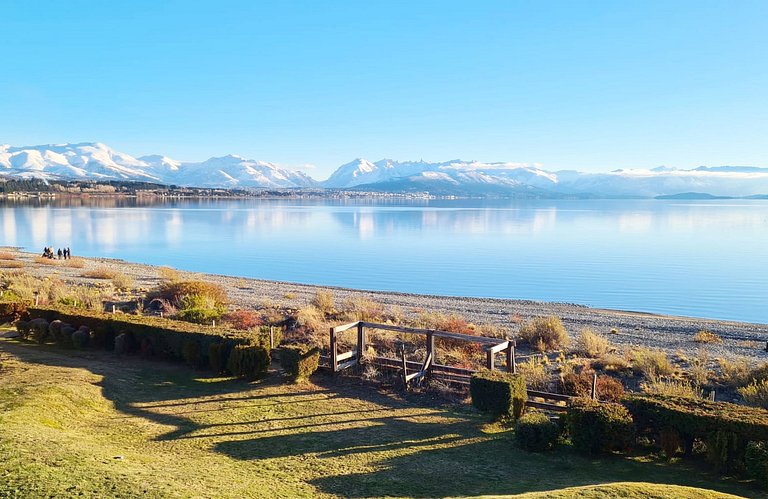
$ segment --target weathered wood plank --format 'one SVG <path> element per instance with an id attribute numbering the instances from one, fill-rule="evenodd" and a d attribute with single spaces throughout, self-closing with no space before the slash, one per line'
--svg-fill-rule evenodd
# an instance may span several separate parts
<path id="1" fill-rule="evenodd" d="M 339 333 L 358 326 L 361 323 L 358 321 L 356 322 L 350 323 L 338 326 L 332 328 L 333 333 Z"/>
<path id="2" fill-rule="evenodd" d="M 345 362 L 339 363 L 337 367 L 336 371 L 340 371 L 353 366 L 357 365 L 357 359 L 353 359 Z"/>
<path id="3" fill-rule="evenodd" d="M 554 412 L 563 412 L 567 411 L 567 407 L 543 402 L 527 401 L 526 406 Z"/>
<path id="4" fill-rule="evenodd" d="M 357 352 L 353 350 L 354 351 L 350 351 L 340 354 L 338 354 L 336 358 L 338 363 L 339 362 L 355 357 Z"/>
<path id="5" fill-rule="evenodd" d="M 533 397 L 545 399 L 550 400 L 562 401 L 566 402 L 570 401 L 573 397 L 569 395 L 559 394 L 547 392 L 532 390 L 528 389 L 527 392 L 529 397 Z"/>
<path id="6" fill-rule="evenodd" d="M 435 337 L 460 340 L 488 345 L 498 345 L 503 341 L 497 339 L 479 336 L 435 330 L 398 326 L 367 322 L 362 322 L 363 326 L 370 328 L 417 334 L 427 335 L 431 334 Z"/>

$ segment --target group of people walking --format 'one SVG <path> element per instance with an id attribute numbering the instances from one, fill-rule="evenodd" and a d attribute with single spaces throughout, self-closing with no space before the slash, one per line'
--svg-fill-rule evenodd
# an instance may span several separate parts
<path id="1" fill-rule="evenodd" d="M 45 247 L 42 256 L 46 258 L 53 259 L 57 257 L 59 260 L 64 259 L 71 259 L 71 252 L 69 247 L 63 249 L 59 248 L 55 254 L 52 247 Z"/>

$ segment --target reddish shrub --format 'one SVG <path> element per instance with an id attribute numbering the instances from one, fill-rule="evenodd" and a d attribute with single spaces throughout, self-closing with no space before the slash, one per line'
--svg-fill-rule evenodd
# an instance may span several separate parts
<path id="1" fill-rule="evenodd" d="M 226 314 L 223 318 L 233 329 L 240 330 L 248 330 L 263 325 L 263 321 L 259 314 L 254 311 L 244 310 L 238 310 Z"/>
<path id="2" fill-rule="evenodd" d="M 587 370 L 583 370 L 579 373 L 569 373 L 563 376 L 560 381 L 560 388 L 563 393 L 579 397 L 590 397 L 591 393 L 594 371 Z M 606 375 L 598 375 L 596 388 L 598 400 L 614 402 L 619 402 L 624 394 L 624 387 L 618 380 Z"/>

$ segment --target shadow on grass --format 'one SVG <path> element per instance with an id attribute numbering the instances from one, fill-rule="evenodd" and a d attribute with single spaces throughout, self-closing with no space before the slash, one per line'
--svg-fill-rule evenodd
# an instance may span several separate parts
<path id="1" fill-rule="evenodd" d="M 757 492 L 732 481 L 720 481 L 688 463 L 670 464 L 618 456 L 590 460 L 563 449 L 546 454 L 531 454 L 518 450 L 509 432 L 490 434 L 481 431 L 485 420 L 474 413 L 435 407 L 421 401 L 404 400 L 359 384 L 318 375 L 314 385 L 305 388 L 283 383 L 277 375 L 253 384 L 236 380 L 205 378 L 181 365 L 130 359 L 117 360 L 112 354 L 69 352 L 46 346 L 10 343 L 6 349 L 26 362 L 86 369 L 101 376 L 102 393 L 122 413 L 173 428 L 153 438 L 157 441 L 202 442 L 206 449 L 247 463 L 281 459 L 279 466 L 317 488 L 320 492 L 347 497 L 391 496 L 432 497 L 449 496 L 500 495 L 622 481 L 640 481 L 694 486 L 739 494 L 759 496 Z"/>

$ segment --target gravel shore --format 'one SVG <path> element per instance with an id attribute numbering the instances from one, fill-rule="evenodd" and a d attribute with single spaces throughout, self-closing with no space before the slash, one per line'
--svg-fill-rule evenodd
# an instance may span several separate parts
<path id="1" fill-rule="evenodd" d="M 768 353 L 765 349 L 768 338 L 768 324 L 756 324 L 591 308 L 574 304 L 500 299 L 435 296 L 390 292 L 364 291 L 342 288 L 185 272 L 181 272 L 185 278 L 207 280 L 225 287 L 233 304 L 241 308 L 257 308 L 267 302 L 278 305 L 297 308 L 306 305 L 320 289 L 332 291 L 338 304 L 355 295 L 362 295 L 386 306 L 399 306 L 405 315 L 416 314 L 421 311 L 435 311 L 460 315 L 477 324 L 490 323 L 506 327 L 515 332 L 518 326 L 516 322 L 528 320 L 534 317 L 553 315 L 561 318 L 571 335 L 586 327 L 607 335 L 614 344 L 624 346 L 639 345 L 662 349 L 670 353 L 681 351 L 689 355 L 704 348 L 711 357 L 745 356 L 756 362 L 768 360 Z M 1 249 L 16 252 L 16 260 L 24 262 L 24 271 L 40 276 L 56 273 L 64 280 L 74 282 L 95 282 L 82 276 L 84 271 L 107 267 L 134 277 L 137 287 L 151 288 L 159 284 L 158 267 L 105 258 L 84 258 L 84 268 L 72 268 L 60 264 L 48 265 L 35 263 L 35 254 L 21 252 L 14 248 Z M 702 345 L 693 341 L 694 334 L 704 328 L 720 336 L 724 343 Z"/>

